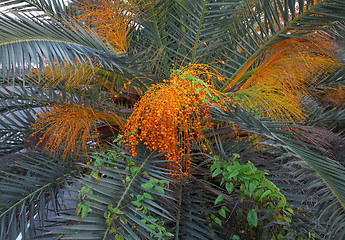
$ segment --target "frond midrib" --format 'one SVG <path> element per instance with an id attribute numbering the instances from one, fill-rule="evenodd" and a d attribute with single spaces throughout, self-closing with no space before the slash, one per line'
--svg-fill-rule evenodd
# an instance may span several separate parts
<path id="1" fill-rule="evenodd" d="M 141 173 L 144 166 L 150 158 L 152 156 L 153 152 L 152 151 L 148 157 L 146 157 L 146 158 L 140 166 L 140 170 L 136 172 L 132 179 L 126 187 L 121 197 L 116 206 L 116 209 L 119 209 L 120 205 L 121 207 L 122 202 L 125 198 L 131 188 L 132 184 L 136 181 L 139 174 L 140 173 Z M 110 226 L 109 226 L 106 231 L 102 239 L 104 240 L 106 239 L 108 234 L 110 230 Z"/>
<path id="2" fill-rule="evenodd" d="M 72 44 L 78 46 L 87 47 L 87 46 L 70 41 L 59 40 L 46 38 L 29 38 L 25 39 L 19 39 L 11 41 L 1 42 L 0 43 L 0 47 L 3 46 L 19 43 L 37 42 L 52 42 L 59 43 Z"/>

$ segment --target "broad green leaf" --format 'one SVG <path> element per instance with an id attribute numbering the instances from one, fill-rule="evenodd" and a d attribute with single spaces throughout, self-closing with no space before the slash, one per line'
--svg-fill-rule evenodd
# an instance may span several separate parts
<path id="1" fill-rule="evenodd" d="M 250 227 L 256 227 L 258 223 L 258 220 L 256 211 L 254 209 L 250 209 L 247 216 L 247 220 Z"/>
<path id="2" fill-rule="evenodd" d="M 233 190 L 234 186 L 233 183 L 229 182 L 225 184 L 225 187 L 229 194 L 231 194 Z"/>
<path id="3" fill-rule="evenodd" d="M 222 170 L 220 168 L 216 168 L 212 174 L 212 177 L 215 177 L 222 173 Z"/>
<path id="4" fill-rule="evenodd" d="M 223 195 L 219 195 L 216 199 L 214 203 L 215 206 L 217 204 L 224 199 L 224 196 Z"/>

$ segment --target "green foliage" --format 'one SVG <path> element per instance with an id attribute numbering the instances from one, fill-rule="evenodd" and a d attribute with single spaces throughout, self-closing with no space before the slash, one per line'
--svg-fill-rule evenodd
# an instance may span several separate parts
<path id="1" fill-rule="evenodd" d="M 210 92 L 207 84 L 201 79 L 189 74 L 182 75 L 180 74 L 181 70 L 171 70 L 172 74 L 170 75 L 178 74 L 180 79 L 183 79 L 188 80 L 192 82 L 192 86 L 195 87 L 198 85 L 202 85 L 200 86 L 204 88 L 197 88 L 197 92 L 201 92 L 203 91 L 207 93 L 207 96 L 203 99 L 203 103 L 205 103 L 209 101 L 213 102 L 215 101 L 219 101 L 219 97 Z"/>
<path id="2" fill-rule="evenodd" d="M 253 199 L 256 203 L 255 209 L 250 209 L 247 216 L 248 223 L 250 227 L 256 227 L 258 224 L 257 210 L 263 210 L 267 212 L 274 212 L 274 218 L 278 222 L 282 222 L 288 224 L 291 220 L 291 215 L 293 214 L 293 210 L 289 208 L 285 197 L 275 185 L 264 176 L 268 174 L 259 170 L 250 162 L 243 164 L 236 160 L 241 156 L 237 154 L 233 154 L 233 157 L 230 162 L 224 161 L 220 161 L 218 156 L 211 166 L 210 169 L 213 178 L 220 175 L 221 179 L 220 185 L 225 187 L 226 190 L 229 195 L 236 191 L 237 191 L 243 196 L 242 201 L 246 197 Z M 227 215 L 230 211 L 226 206 L 222 206 L 220 210 L 218 211 L 219 215 L 226 219 Z M 219 195 L 214 202 L 215 205 L 219 205 L 224 199 L 224 195 Z M 220 221 L 217 217 L 213 219 L 220 225 Z M 268 219 L 272 221 L 273 219 Z"/>
<path id="3" fill-rule="evenodd" d="M 305 191 L 309 190 L 312 185 L 316 192 L 320 191 L 319 194 L 325 193 L 329 194 L 328 190 L 324 188 L 327 183 L 334 186 L 342 185 L 344 182 L 341 180 L 345 170 L 340 164 L 333 160 L 315 153 L 310 149 L 301 147 L 302 143 L 293 139 L 293 135 L 284 129 L 294 126 L 284 125 L 254 118 L 251 113 L 240 109 L 228 104 L 228 110 L 224 110 L 219 108 L 213 108 L 211 111 L 214 118 L 219 121 L 230 122 L 237 124 L 240 128 L 256 134 L 260 137 L 255 141 L 261 141 L 264 147 L 268 145 L 269 150 L 278 155 L 276 166 L 272 171 L 277 171 L 282 165 L 282 161 L 286 161 L 286 165 L 292 162 L 299 164 L 299 168 L 295 168 L 303 177 L 303 181 L 312 178 L 316 178 L 319 185 L 310 184 L 300 185 L 297 189 L 304 185 Z M 295 215 L 291 217 L 294 221 L 290 222 L 298 229 L 300 224 L 308 224 L 307 217 L 302 217 L 305 212 L 297 207 L 301 201 L 293 191 L 293 186 L 288 186 L 281 184 L 285 187 L 284 191 L 288 191 L 289 200 L 298 203 L 294 208 Z M 329 208 L 335 207 L 338 211 L 340 220 L 343 212 L 341 205 L 343 192 L 335 190 L 338 188 L 333 188 L 333 196 L 338 194 L 337 203 L 324 199 L 327 202 L 332 203 Z M 319 239 L 328 234 L 327 232 L 320 231 Z M 338 224 L 334 231 L 338 231 L 338 234 L 343 235 Z M 281 178 L 292 182 L 296 180 L 296 175 L 292 179 L 286 178 Z M 337 174 L 340 174 L 337 182 L 332 182 Z M 286 172 L 282 171 L 283 175 L 288 175 Z M 324 207 L 325 214 L 329 213 Z M 301 211 L 301 216 L 296 212 Z M 329 169 L 333 169 L 331 175 Z M 307 199 L 305 195 L 303 199 Z M 335 234 L 332 230 L 331 234 Z M 290 192 L 292 196 L 289 196 Z M 264 164 L 269 164 L 265 162 Z M 303 234 L 308 234 L 308 232 Z"/>
<path id="4" fill-rule="evenodd" d="M 56 214 L 66 208 L 59 203 L 63 200 L 62 196 L 69 193 L 61 185 L 75 178 L 78 172 L 77 167 L 72 163 L 65 162 L 61 159 L 50 155 L 46 153 L 39 153 L 30 151 L 25 154 L 18 154 L 9 160 L 8 166 L 2 166 L 0 177 L 1 182 L 0 189 L 0 239 L 16 239 L 19 231 L 23 238 L 35 236 L 33 227 L 27 231 L 28 224 L 44 229 L 45 227 L 45 221 L 50 221 L 49 214 Z M 36 211 L 39 211 L 40 215 L 36 215 Z M 46 207 L 49 203 L 49 208 Z"/>

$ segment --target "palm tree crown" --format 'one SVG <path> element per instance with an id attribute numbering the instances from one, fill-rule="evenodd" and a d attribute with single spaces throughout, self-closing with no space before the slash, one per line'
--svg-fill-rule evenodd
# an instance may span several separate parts
<path id="1" fill-rule="evenodd" d="M 0 3 L 0 110 L 0 239 L 16 239 L 19 233 L 23 238 L 40 236 L 67 239 L 343 239 L 345 234 L 345 189 L 344 86 L 345 74 L 343 56 L 345 1 L 341 0 L 82 0 L 7 0 Z"/>

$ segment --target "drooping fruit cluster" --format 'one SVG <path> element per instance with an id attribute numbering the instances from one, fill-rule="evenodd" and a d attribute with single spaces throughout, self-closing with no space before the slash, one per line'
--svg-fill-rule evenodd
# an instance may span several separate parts
<path id="1" fill-rule="evenodd" d="M 76 0 L 78 4 L 74 7 L 78 14 L 74 16 L 75 20 L 83 26 L 84 25 L 96 32 L 106 43 L 111 45 L 110 50 L 113 50 L 119 54 L 127 52 L 129 43 L 131 39 L 131 30 L 136 20 L 140 14 L 140 7 L 144 6 L 141 0 L 128 0 L 124 1 L 120 0 Z"/>
<path id="2" fill-rule="evenodd" d="M 127 122 L 125 129 L 125 143 L 129 148 L 133 156 L 136 157 L 136 147 L 141 141 L 150 151 L 166 152 L 165 157 L 170 160 L 171 167 L 173 176 L 180 178 L 184 175 L 188 176 L 189 169 L 191 164 L 190 160 L 191 146 L 192 142 L 197 143 L 197 146 L 206 149 L 206 147 L 203 143 L 204 138 L 202 134 L 203 130 L 211 127 L 210 117 L 207 111 L 210 102 L 217 104 L 222 104 L 220 93 L 216 91 L 211 83 L 212 79 L 218 81 L 223 79 L 215 72 L 209 70 L 208 66 L 199 64 L 194 64 L 172 72 L 170 80 L 165 80 L 163 84 L 158 84 L 151 87 L 146 94 L 136 105 L 133 113 Z"/>
<path id="3" fill-rule="evenodd" d="M 43 144 L 44 149 L 50 152 L 60 155 L 64 158 L 70 153 L 78 154 L 81 151 L 87 155 L 88 144 L 92 143 L 95 145 L 100 146 L 98 142 L 99 133 L 97 129 L 97 124 L 103 124 L 107 125 L 111 124 L 115 124 L 121 128 L 123 127 L 123 121 L 116 115 L 109 111 L 105 110 L 96 112 L 90 108 L 69 103 L 67 104 L 53 105 L 44 112 L 40 113 L 38 118 L 32 126 L 33 132 L 32 137 L 36 136 L 39 137 L 38 145 Z"/>

